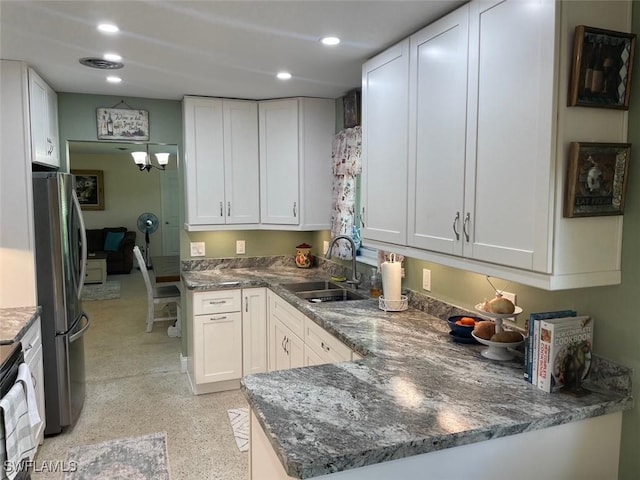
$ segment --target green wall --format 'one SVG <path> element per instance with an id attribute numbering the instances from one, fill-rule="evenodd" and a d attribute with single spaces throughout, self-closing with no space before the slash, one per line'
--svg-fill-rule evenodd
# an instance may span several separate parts
<path id="1" fill-rule="evenodd" d="M 178 144 L 178 152 L 182 152 L 182 112 L 181 101 L 115 96 L 94 95 L 58 92 L 59 135 L 62 155 L 61 162 L 64 170 L 68 169 L 68 163 L 66 145 L 66 140 L 87 141 L 97 141 L 97 128 L 96 109 L 100 107 L 110 107 L 127 108 L 123 105 L 117 106 L 122 100 L 131 107 L 137 109 L 143 109 L 149 111 L 149 142 L 154 143 Z"/>
<path id="2" fill-rule="evenodd" d="M 314 244 L 315 232 L 268 231 L 246 230 L 235 230 L 233 231 L 207 232 L 188 232 L 187 239 L 194 242 L 205 242 L 205 258 L 214 258 L 245 257 L 284 255 L 295 255 L 297 245 L 304 242 L 313 245 L 312 253 L 316 254 L 321 251 L 321 244 Z M 190 258 L 189 242 L 181 242 L 181 259 Z M 236 255 L 236 240 L 244 240 L 246 253 L 242 255 Z"/>

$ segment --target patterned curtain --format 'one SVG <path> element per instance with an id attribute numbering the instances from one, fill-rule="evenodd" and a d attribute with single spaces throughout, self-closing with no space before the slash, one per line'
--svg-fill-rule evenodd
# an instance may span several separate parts
<path id="1" fill-rule="evenodd" d="M 360 174 L 362 169 L 361 162 L 361 145 L 362 141 L 361 126 L 343 130 L 334 136 L 332 151 L 332 161 L 334 178 L 333 183 L 332 221 L 331 234 L 332 238 L 339 235 L 351 235 L 359 248 L 360 242 L 359 228 L 355 225 L 355 198 L 356 176 Z M 339 242 L 333 249 L 332 254 L 342 259 L 351 259 L 352 253 L 347 242 Z"/>

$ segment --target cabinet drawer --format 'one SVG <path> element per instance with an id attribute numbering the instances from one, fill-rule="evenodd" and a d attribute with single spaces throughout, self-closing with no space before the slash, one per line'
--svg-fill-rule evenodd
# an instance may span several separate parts
<path id="1" fill-rule="evenodd" d="M 309 346 L 317 355 L 326 360 L 327 363 L 332 363 L 351 360 L 351 350 L 339 340 L 314 322 L 310 318 L 305 318 L 305 338 L 304 336 L 305 345 Z"/>
<path id="2" fill-rule="evenodd" d="M 25 362 L 29 363 L 33 355 L 37 352 L 38 348 L 41 344 L 41 330 L 40 319 L 39 316 L 36 320 L 22 337 L 21 342 L 24 354 Z"/>
<path id="3" fill-rule="evenodd" d="M 299 311 L 294 308 L 281 298 L 274 294 L 269 296 L 269 315 L 277 318 L 295 334 L 302 339 L 304 338 L 304 321 L 306 317 Z"/>
<path id="4" fill-rule="evenodd" d="M 195 315 L 220 313 L 241 311 L 241 290 L 222 290 L 220 291 L 198 292 L 194 292 L 193 297 L 193 314 Z"/>

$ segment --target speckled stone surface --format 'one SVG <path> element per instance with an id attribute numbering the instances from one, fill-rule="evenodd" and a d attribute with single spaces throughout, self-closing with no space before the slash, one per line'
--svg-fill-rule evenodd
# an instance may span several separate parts
<path id="1" fill-rule="evenodd" d="M 40 307 L 31 307 L 0 308 L 0 344 L 10 344 L 20 339 L 36 319 L 40 313 Z"/>
<path id="2" fill-rule="evenodd" d="M 296 478 L 308 478 L 410 456 L 539 429 L 631 408 L 630 370 L 598 358 L 593 361 L 591 393 L 582 397 L 545 393 L 523 380 L 522 358 L 507 362 L 490 361 L 481 356 L 482 345 L 465 345 L 452 342 L 446 321 L 413 307 L 403 312 L 382 312 L 374 299 L 314 304 L 301 300 L 281 285 L 288 282 L 328 277 L 320 269 L 291 269 L 282 265 L 277 268 L 235 269 L 220 271 L 183 272 L 183 279 L 190 289 L 211 289 L 228 287 L 224 282 L 237 281 L 231 288 L 267 286 L 366 359 L 359 361 L 294 369 L 243 377 L 242 387 L 250 405 L 289 475 Z M 410 291 L 411 304 L 434 312 L 443 317 L 463 311 Z"/>

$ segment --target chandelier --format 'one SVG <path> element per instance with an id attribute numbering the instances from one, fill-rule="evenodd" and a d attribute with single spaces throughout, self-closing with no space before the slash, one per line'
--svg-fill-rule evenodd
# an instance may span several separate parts
<path id="1" fill-rule="evenodd" d="M 134 162 L 138 167 L 140 171 L 146 170 L 148 173 L 152 168 L 156 168 L 160 170 L 165 170 L 166 165 L 168 164 L 169 158 L 170 153 L 163 152 L 154 154 L 158 165 L 153 164 L 151 161 L 151 156 L 149 153 L 149 147 L 147 143 L 146 147 L 146 151 L 137 151 L 131 152 Z"/>

